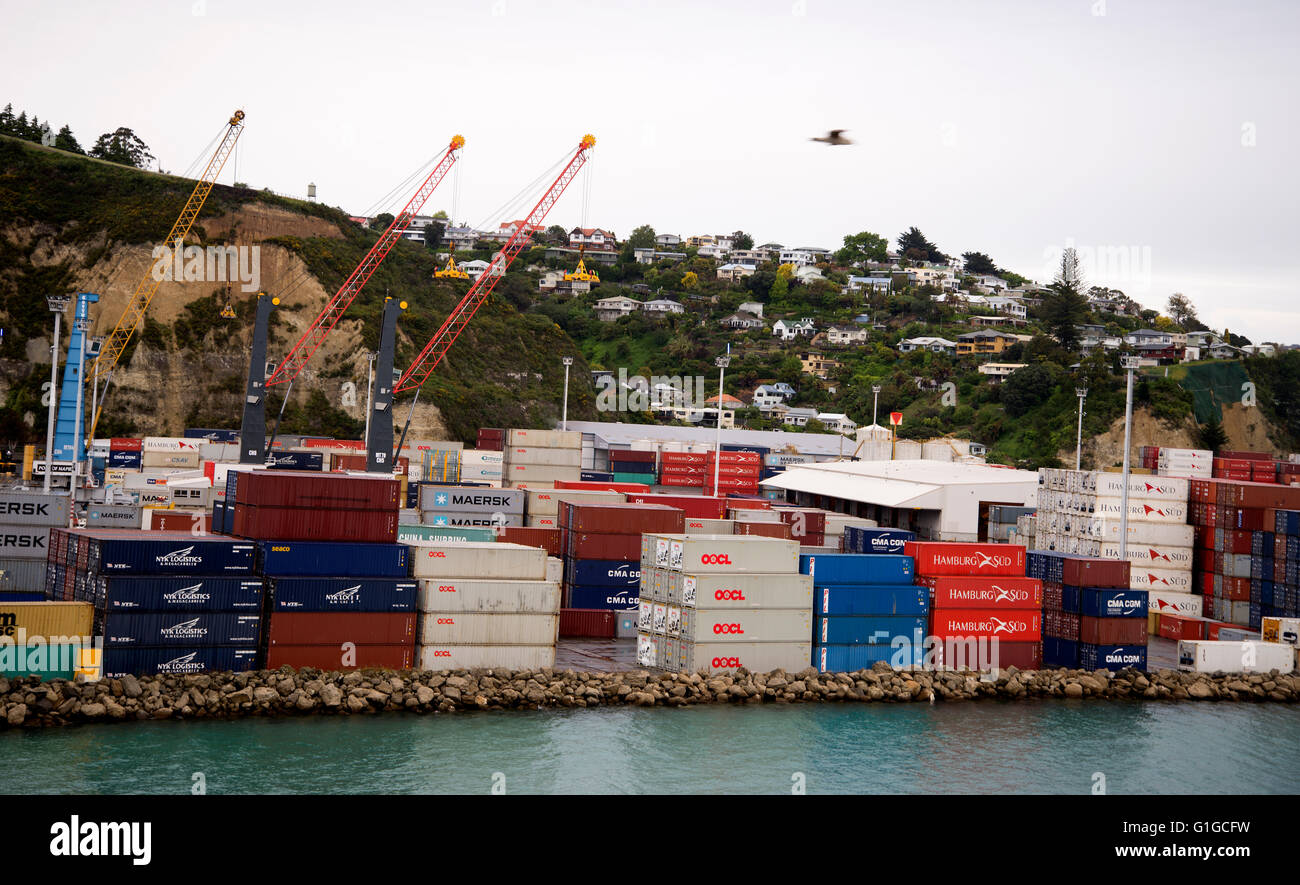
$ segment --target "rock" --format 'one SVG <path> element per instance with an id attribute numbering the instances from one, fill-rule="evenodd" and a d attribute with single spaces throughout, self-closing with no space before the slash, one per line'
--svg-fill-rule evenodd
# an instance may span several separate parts
<path id="1" fill-rule="evenodd" d="M 442 693 L 444 697 L 455 700 L 461 699 L 462 695 L 460 689 L 454 685 L 450 678 L 443 688 Z M 465 680 L 459 680 L 463 685 Z M 458 679 L 458 677 L 452 677 L 452 679 Z"/>
<path id="2" fill-rule="evenodd" d="M 254 702 L 265 707 L 280 698 L 280 694 L 276 689 L 265 687 L 258 687 L 253 690 L 252 698 Z"/>
<path id="3" fill-rule="evenodd" d="M 319 695 L 325 707 L 330 708 L 337 708 L 342 702 L 343 694 L 340 688 L 333 684 L 326 684 L 319 690 Z"/>
<path id="4" fill-rule="evenodd" d="M 423 685 L 418 685 L 415 691 L 415 697 L 418 703 L 422 706 L 427 706 L 434 698 L 436 694 L 433 690 Z"/>
<path id="5" fill-rule="evenodd" d="M 446 685 L 459 689 L 468 685 L 467 680 L 459 676 L 453 676 L 446 678 Z"/>
<path id="6" fill-rule="evenodd" d="M 360 698 L 353 695 L 349 695 L 346 700 L 346 705 L 349 711 L 353 713 L 357 713 L 364 709 L 368 706 L 366 702 Z"/>
<path id="7" fill-rule="evenodd" d="M 89 703 L 81 706 L 80 711 L 85 718 L 95 719 L 104 716 L 107 711 L 105 704 L 99 703 Z"/>
<path id="8" fill-rule="evenodd" d="M 26 718 L 28 710 L 26 704 L 19 703 L 9 708 L 7 715 L 7 721 L 10 726 L 21 726 L 24 722 Z"/>
<path id="9" fill-rule="evenodd" d="M 136 698 L 140 697 L 142 693 L 142 689 L 138 680 L 135 676 L 127 674 L 120 679 L 123 693 L 127 698 Z"/>
<path id="10" fill-rule="evenodd" d="M 1084 686 L 1076 682 L 1072 682 L 1065 685 L 1065 697 L 1076 698 L 1082 698 L 1084 694 Z"/>

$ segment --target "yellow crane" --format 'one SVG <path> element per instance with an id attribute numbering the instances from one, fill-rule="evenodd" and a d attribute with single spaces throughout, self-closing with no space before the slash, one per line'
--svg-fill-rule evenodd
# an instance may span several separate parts
<path id="1" fill-rule="evenodd" d="M 103 387 L 98 396 L 98 404 L 88 429 L 88 437 L 93 438 L 104 404 L 111 375 L 136 330 L 142 323 L 149 304 L 160 284 L 162 275 L 154 273 L 158 263 L 172 260 L 165 256 L 152 263 L 133 293 L 113 331 L 106 339 L 95 362 L 92 380 L 93 390 L 98 390 L 102 379 Z M 164 242 L 168 250 L 181 248 L 238 139 L 243 129 L 245 113 L 237 109 L 230 118 L 218 145 Z"/>

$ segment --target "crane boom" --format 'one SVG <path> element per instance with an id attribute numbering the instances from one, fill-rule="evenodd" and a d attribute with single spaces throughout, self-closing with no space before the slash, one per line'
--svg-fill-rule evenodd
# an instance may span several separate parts
<path id="1" fill-rule="evenodd" d="M 402 237 L 416 215 L 457 160 L 466 139 L 455 134 L 443 156 L 420 187 L 333 296 L 286 357 L 279 364 L 266 382 L 267 387 L 292 382 L 318 349 L 397 242 Z"/>
<path id="2" fill-rule="evenodd" d="M 575 154 L 537 204 L 473 284 L 415 360 L 394 386 L 394 393 L 418 390 L 441 361 L 475 313 L 491 294 L 497 280 L 501 278 L 512 261 L 528 244 L 533 230 L 539 229 L 541 222 L 588 159 L 590 149 L 595 145 L 595 138 L 588 133 L 582 139 Z"/>
<path id="3" fill-rule="evenodd" d="M 97 407 L 89 428 L 89 436 L 93 438 L 106 396 L 108 380 L 126 348 L 134 332 L 142 323 L 147 309 L 161 282 L 161 276 L 155 273 L 157 262 L 153 262 L 136 288 L 113 331 L 106 339 L 95 362 L 92 383 L 97 386 L 104 378 L 104 389 L 99 396 Z M 245 113 L 237 109 L 230 118 L 219 144 L 163 244 L 177 247 L 189 233 L 217 179 L 243 130 Z"/>

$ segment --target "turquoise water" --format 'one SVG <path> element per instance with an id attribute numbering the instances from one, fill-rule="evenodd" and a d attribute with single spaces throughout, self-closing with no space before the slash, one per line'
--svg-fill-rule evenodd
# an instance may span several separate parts
<path id="1" fill-rule="evenodd" d="M 203 773 L 208 793 L 489 793 L 495 780 L 511 793 L 789 793 L 799 772 L 807 793 L 974 794 L 1003 793 L 1088 793 L 1100 771 L 1108 793 L 1300 793 L 1300 708 L 1269 704 L 1037 702 L 930 705 L 803 705 L 751 707 L 709 706 L 669 710 L 628 708 L 481 713 L 143 723 L 0 732 L 0 793 L 189 793 L 195 772 Z"/>

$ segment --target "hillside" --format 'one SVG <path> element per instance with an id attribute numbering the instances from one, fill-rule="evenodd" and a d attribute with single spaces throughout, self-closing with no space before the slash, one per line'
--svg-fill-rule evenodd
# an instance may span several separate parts
<path id="1" fill-rule="evenodd" d="M 99 292 L 91 335 L 105 335 L 112 329 L 150 262 L 153 245 L 166 234 L 194 185 L 186 180 L 106 163 L 7 138 L 0 138 L 0 316 L 5 332 L 0 353 L 0 436 L 9 445 L 44 438 L 44 410 L 40 405 L 41 383 L 48 378 L 50 319 L 44 296 L 52 292 Z M 177 434 L 186 426 L 238 427 L 255 293 L 222 283 L 169 282 L 161 283 L 147 317 L 114 380 L 99 434 Z M 563 378 L 562 355 L 575 356 L 574 373 L 584 379 L 587 365 L 571 340 L 543 315 L 524 315 L 505 295 L 521 285 L 505 279 L 425 387 L 412 424 L 412 436 L 472 440 L 477 426 L 538 425 L 557 418 Z M 259 246 L 262 289 L 285 298 L 274 318 L 270 359 L 280 359 L 373 242 L 377 234 L 357 227 L 340 210 L 248 189 L 219 186 L 213 190 L 187 244 Z M 385 292 L 411 305 L 399 323 L 398 367 L 408 365 L 467 287 L 433 280 L 434 255 L 420 244 L 401 241 L 295 384 L 282 432 L 357 434 L 364 423 L 367 348 L 374 346 Z M 578 384 L 569 403 L 573 417 L 594 418 L 593 398 Z M 237 310 L 235 320 L 219 317 L 226 302 Z M 404 422 L 407 410 L 400 400 L 394 416 Z M 280 406 L 272 397 L 270 414 Z"/>

